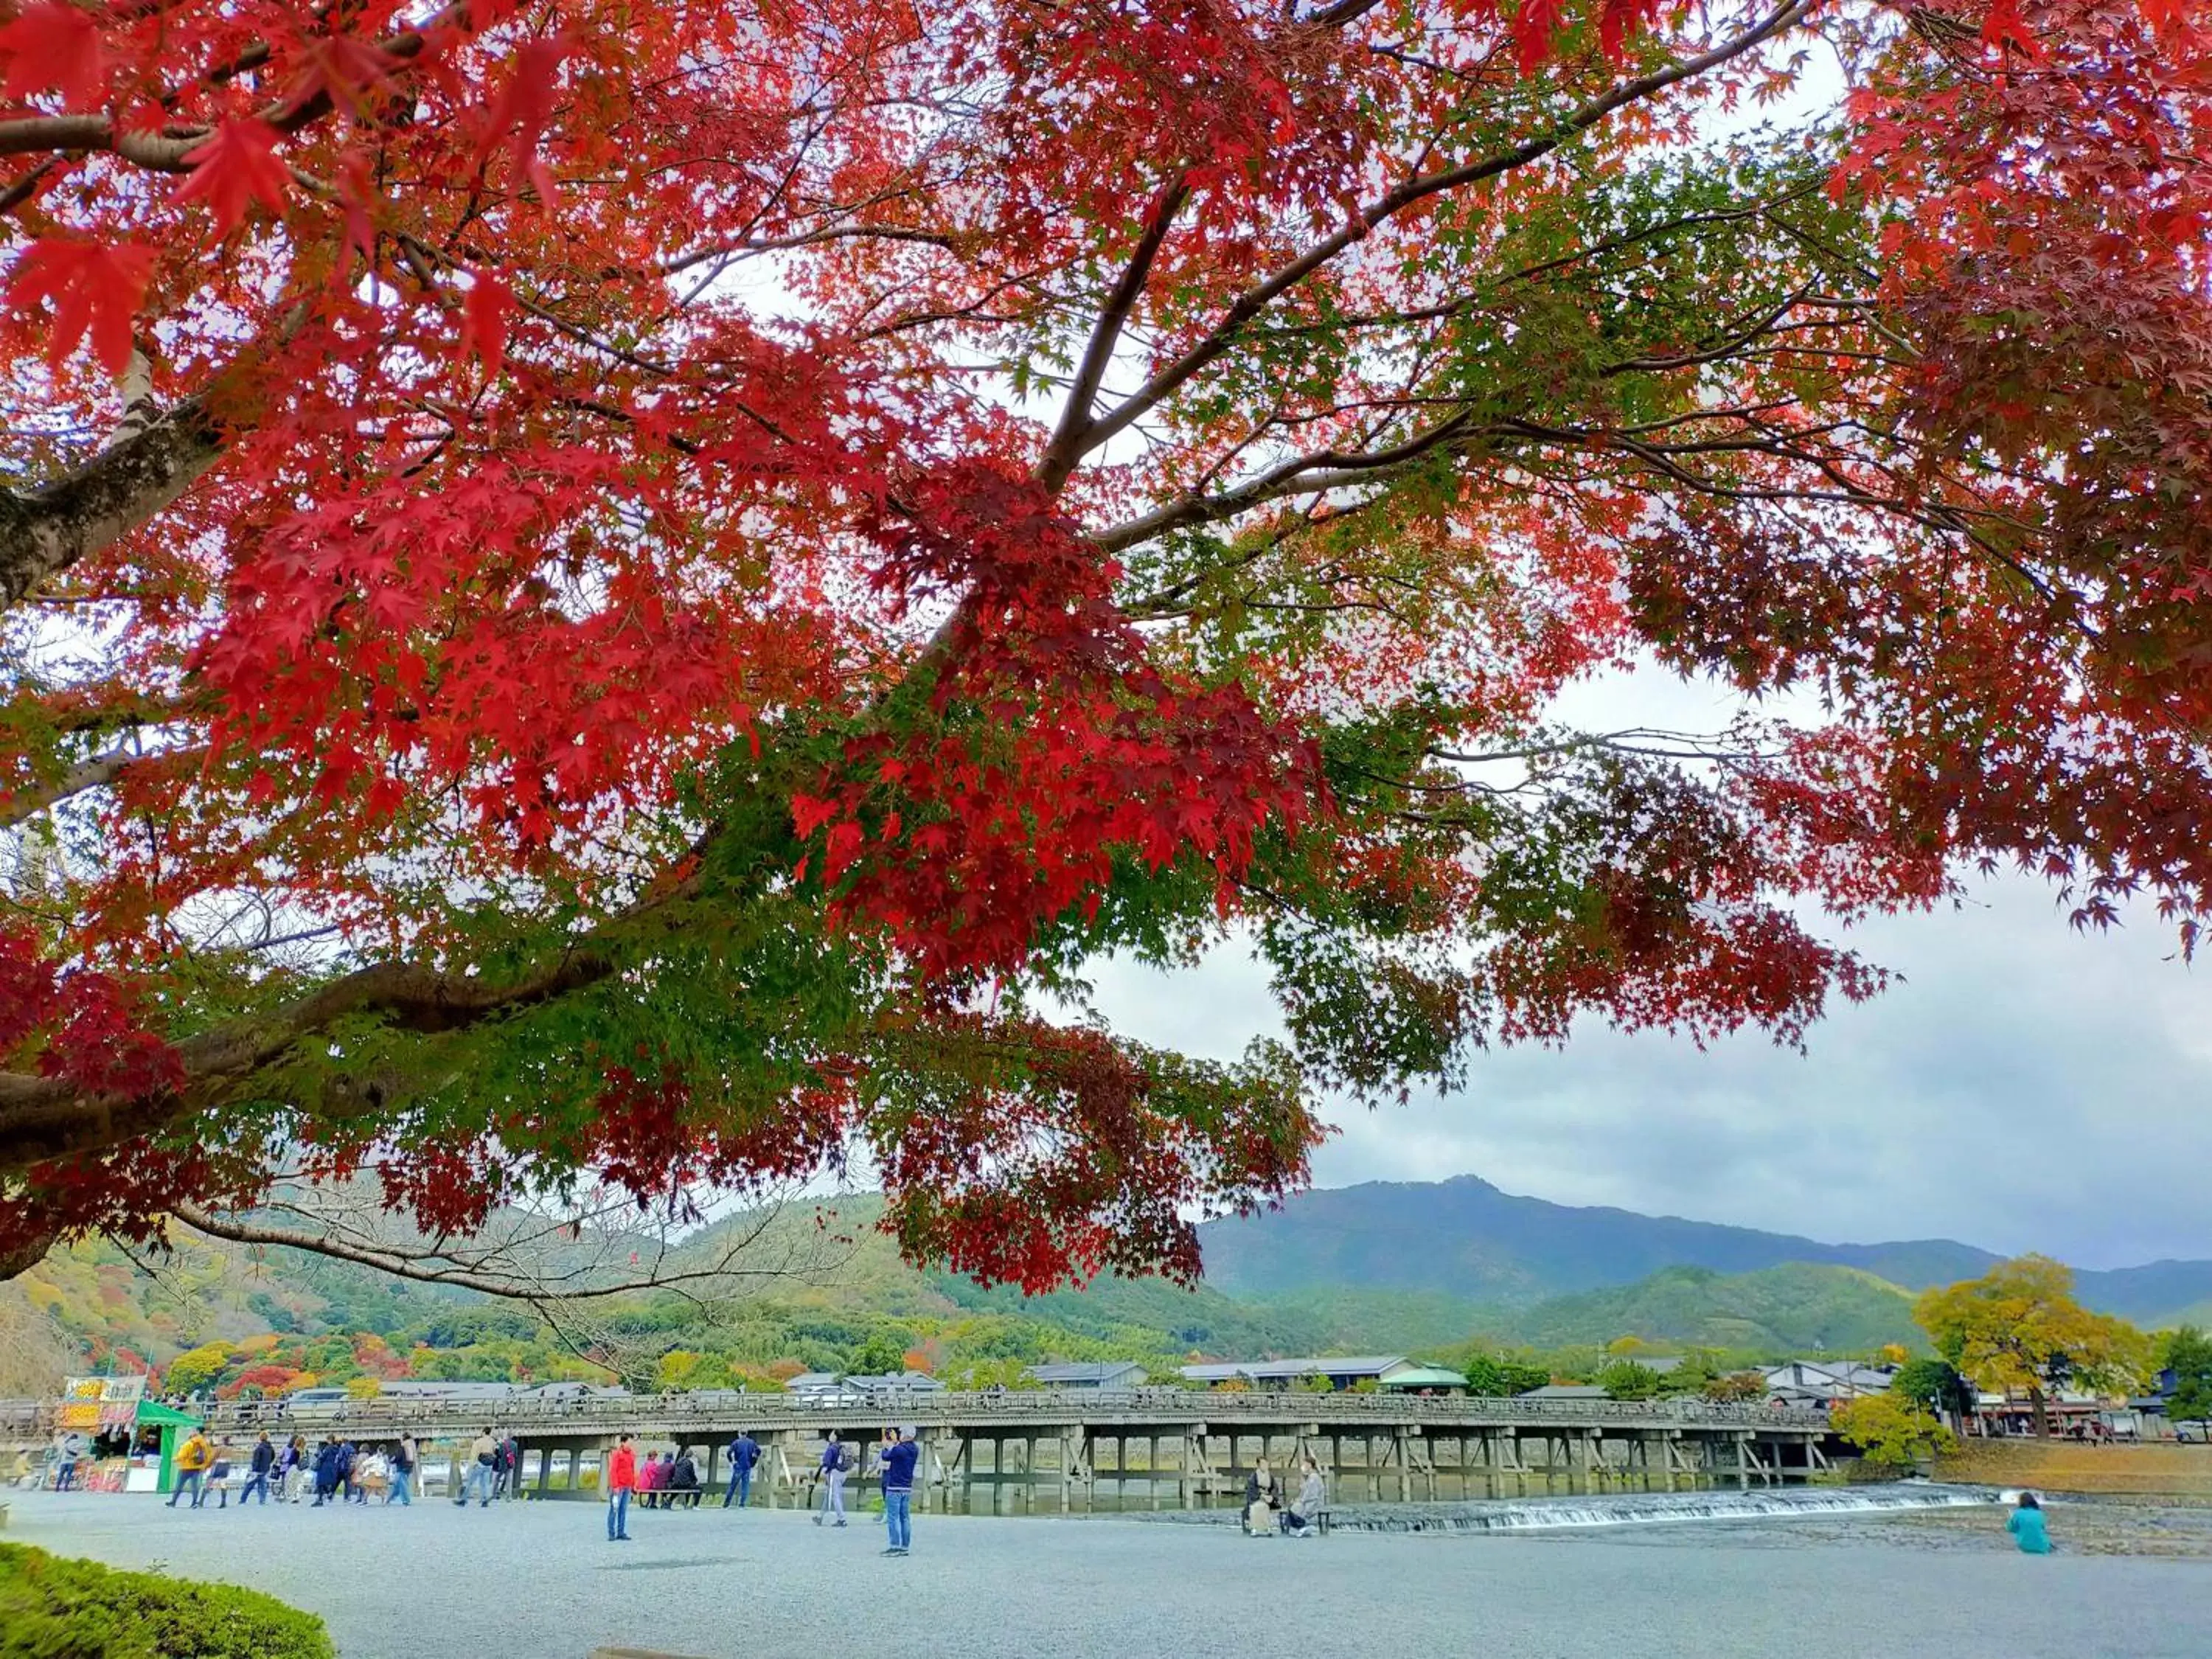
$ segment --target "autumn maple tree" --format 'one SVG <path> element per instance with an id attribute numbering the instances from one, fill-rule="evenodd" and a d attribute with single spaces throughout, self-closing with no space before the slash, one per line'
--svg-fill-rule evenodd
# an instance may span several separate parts
<path id="1" fill-rule="evenodd" d="M 1034 1286 L 1107 1267 L 1194 1271 L 1194 1215 L 1268 1200 L 1303 1178 L 1322 1097 L 1376 1098 L 1460 1073 L 1484 1042 L 1562 1039 L 1576 1019 L 1784 1037 L 1881 975 L 1800 921 L 1937 902 L 1976 863 L 2042 872 L 2094 922 L 2145 893 L 2191 943 L 2212 883 L 2207 761 L 2212 347 L 2204 292 L 2208 17 L 2192 0 L 1805 0 L 1691 9 L 1642 0 L 1080 0 L 1005 8 L 954 0 L 468 0 L 445 5 L 0 0 L 2 821 L 0 1259 L 20 1267 L 58 1238 L 251 1211 L 273 1173 L 350 1183 L 441 1233 L 585 1179 L 641 1198 L 865 1167 L 910 1254 Z M 1182 965 L 1225 944 L 1265 958 L 1288 1036 L 1226 1066 L 1146 1049 L 1069 1012 L 1103 955 Z M 1746 714 L 1719 733 L 1579 732 L 1555 712 L 1562 690 L 1633 660 L 1731 687 Z"/>

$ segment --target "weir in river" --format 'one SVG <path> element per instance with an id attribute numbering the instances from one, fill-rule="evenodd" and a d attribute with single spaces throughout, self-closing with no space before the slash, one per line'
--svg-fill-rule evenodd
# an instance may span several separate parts
<path id="1" fill-rule="evenodd" d="M 1873 1487 L 1820 1487 L 1547 1499 L 1443 1505 L 1333 1506 L 1331 1519 L 1334 1528 L 1359 1530 L 1516 1534 L 1540 1531 L 1844 1516 L 1869 1516 L 1917 1510 L 1992 1507 L 2000 1503 L 2000 1493 L 1988 1489 L 1907 1482 Z"/>

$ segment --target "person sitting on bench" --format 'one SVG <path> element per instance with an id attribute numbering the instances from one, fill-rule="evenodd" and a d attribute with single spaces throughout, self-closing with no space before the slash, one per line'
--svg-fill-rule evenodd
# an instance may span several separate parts
<path id="1" fill-rule="evenodd" d="M 1304 1474 L 1298 1495 L 1283 1517 L 1283 1530 L 1285 1535 L 1303 1535 L 1317 1528 L 1320 1516 L 1326 1502 L 1325 1483 L 1315 1459 L 1309 1454 L 1303 1458 Z"/>

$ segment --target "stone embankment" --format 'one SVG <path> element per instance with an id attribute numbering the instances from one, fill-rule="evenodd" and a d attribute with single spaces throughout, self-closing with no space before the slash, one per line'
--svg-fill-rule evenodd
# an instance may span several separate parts
<path id="1" fill-rule="evenodd" d="M 1935 1476 L 1943 1482 L 2087 1494 L 2177 1498 L 2212 1503 L 2212 1446 L 2189 1444 L 2100 1445 L 2066 1441 L 1969 1440 L 1958 1455 L 1938 1459 Z"/>

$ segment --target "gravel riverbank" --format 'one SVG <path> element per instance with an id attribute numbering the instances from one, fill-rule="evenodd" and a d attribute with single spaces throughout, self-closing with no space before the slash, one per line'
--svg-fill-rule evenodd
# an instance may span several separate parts
<path id="1" fill-rule="evenodd" d="M 2212 1564 L 2079 1552 L 2042 1560 L 2004 1548 L 1993 1510 L 1948 1533 L 1936 1516 L 1899 1517 L 1812 1534 L 1824 1522 L 1698 1524 L 1516 1537 L 1342 1533 L 1318 1540 L 1246 1540 L 1231 1528 L 1165 1526 L 1115 1517 L 1059 1520 L 916 1517 L 915 1554 L 887 1560 L 868 1516 L 841 1533 L 790 1512 L 636 1514 L 635 1544 L 609 1545 L 597 1506 L 538 1503 L 462 1510 L 440 1501 L 412 1509 L 170 1510 L 152 1498 L 15 1493 L 8 1537 L 68 1553 L 251 1585 L 325 1616 L 346 1659 L 582 1659 L 597 1644 L 647 1647 L 711 1659 L 810 1653 L 952 1659 L 1125 1659 L 1133 1652 L 1228 1659 L 1286 1648 L 1314 1659 L 1491 1651 L 1535 1659 L 1762 1659 L 1820 1640 L 1897 1653 L 1992 1652 L 2014 1659 L 2196 1659 L 2212 1651 Z M 2053 1528 L 2064 1540 L 2075 1521 L 2063 1510 Z"/>

